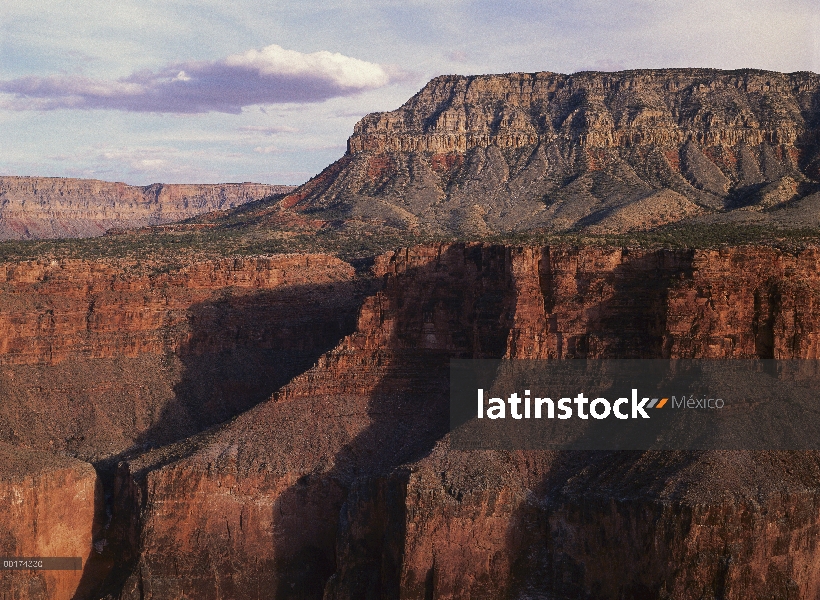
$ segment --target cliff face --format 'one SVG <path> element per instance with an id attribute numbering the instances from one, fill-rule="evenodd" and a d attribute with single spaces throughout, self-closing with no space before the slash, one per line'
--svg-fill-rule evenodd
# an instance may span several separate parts
<path id="1" fill-rule="evenodd" d="M 319 254 L 248 259 L 197 262 L 178 271 L 165 272 L 161 264 L 71 260 L 0 265 L 0 390 L 10 401 L 0 403 L 0 440 L 44 450 L 66 452 L 87 460 L 97 460 L 130 450 L 172 441 L 224 420 L 262 400 L 288 380 L 305 369 L 353 327 L 359 294 L 352 267 L 337 259 Z"/>
<path id="2" fill-rule="evenodd" d="M 93 552 L 92 541 L 102 527 L 100 516 L 103 505 L 102 487 L 92 466 L 77 460 L 57 457 L 0 443 L 0 553 L 5 557 L 80 557 L 84 566 Z M 70 600 L 78 589 L 87 593 L 82 580 L 83 571 L 51 571 L 5 570 L 0 573 L 0 595 L 4 598 L 20 598 L 44 600 Z"/>
<path id="3" fill-rule="evenodd" d="M 520 147 L 558 139 L 584 147 L 600 147 L 645 144 L 674 148 L 690 140 L 706 146 L 773 143 L 793 145 L 816 126 L 813 101 L 820 82 L 817 75 L 809 73 L 784 74 L 750 70 L 728 72 L 708 69 L 667 69 L 606 73 L 584 72 L 571 75 L 546 73 L 476 76 L 443 76 L 435 78 L 401 108 L 391 112 L 368 115 L 357 124 L 348 145 L 351 154 L 363 151 L 393 151 L 464 152 L 476 146 Z"/>
<path id="4" fill-rule="evenodd" d="M 772 72 L 671 69 L 565 75 L 549 73 L 436 77 L 397 111 L 368 115 L 357 124 L 348 144 L 348 155 L 280 202 L 280 206 L 337 224 L 340 219 L 347 224 L 480 235 L 508 231 L 585 229 L 594 232 L 616 232 L 653 227 L 686 219 L 743 223 L 816 224 L 820 173 L 820 78 L 814 73 L 781 74 Z"/>
<path id="5" fill-rule="evenodd" d="M 0 176 L 0 239 L 34 239 L 99 236 L 112 228 L 131 228 L 183 220 L 209 211 L 230 209 L 260 198 L 290 191 L 293 187 L 257 184 L 175 185 L 154 184 L 142 187 L 84 179 Z"/>
<path id="6" fill-rule="evenodd" d="M 119 460 L 180 440 L 248 409 L 310 366 L 353 328 L 361 297 L 370 281 L 356 278 L 352 266 L 326 255 L 286 255 L 263 258 L 202 261 L 174 271 L 153 262 L 63 260 L 0 264 L 0 494 L 0 556 L 81 556 L 85 568 L 79 572 L 1 572 L 0 597 L 17 599 L 96 598 L 100 583 L 127 560 L 120 542 L 127 525 L 111 521 L 112 508 L 128 491 L 114 487 L 113 470 Z"/>
<path id="7" fill-rule="evenodd" d="M 341 260 L 319 255 L 200 262 L 176 271 L 134 262 L 53 261 L 2 265 L 0 381 L 5 402 L 0 403 L 1 503 L 0 554 L 46 553 L 85 557 L 83 573 L 4 573 L 0 591 L 12 598 L 339 598 L 583 597 L 588 598 L 815 597 L 820 591 L 817 550 L 820 456 L 813 452 L 466 452 L 450 449 L 448 434 L 448 358 L 725 357 L 817 358 L 820 341 L 818 251 L 789 254 L 753 246 L 712 251 L 537 247 L 523 248 L 470 244 L 413 248 L 382 255 L 373 265 L 380 291 Z M 100 472 L 70 457 L 94 461 Z"/>
<path id="8" fill-rule="evenodd" d="M 448 357 L 580 358 L 585 357 L 816 357 L 819 322 L 815 308 L 820 297 L 816 251 L 788 255 L 766 248 L 736 248 L 712 252 L 500 247 L 474 244 L 417 248 L 384 255 L 373 266 L 385 287 L 363 303 L 355 331 L 272 397 L 230 423 L 186 443 L 148 453 L 121 465 L 117 484 L 122 493 L 113 513 L 131 564 L 118 592 L 122 598 L 263 598 L 488 598 L 511 597 L 598 598 L 815 597 L 820 589 L 817 549 L 820 456 L 814 452 L 668 452 L 658 453 L 460 452 L 450 448 L 448 436 Z"/>

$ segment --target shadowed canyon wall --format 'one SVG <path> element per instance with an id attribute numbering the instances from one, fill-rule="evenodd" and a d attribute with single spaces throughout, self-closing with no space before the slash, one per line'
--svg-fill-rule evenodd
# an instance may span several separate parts
<path id="1" fill-rule="evenodd" d="M 84 459 L 96 460 L 122 452 L 136 444 L 166 443 L 228 418 L 269 396 L 272 391 L 309 366 L 353 324 L 357 303 L 353 268 L 335 258 L 319 255 L 297 255 L 254 259 L 229 259 L 196 263 L 179 271 L 165 272 L 161 265 L 71 260 L 0 265 L 2 340 L 0 344 L 0 384 L 5 395 L 16 400 L 0 405 L 0 440 L 51 450 L 65 451 Z"/>
<path id="2" fill-rule="evenodd" d="M 0 176 L 0 240 L 15 239 L 34 239 L 99 236 L 112 228 L 129 228 L 161 224 L 185 219 L 210 211 L 230 209 L 271 195 L 290 191 L 293 187 L 248 183 L 204 185 L 156 184 L 142 187 L 85 179 Z"/>
<path id="3" fill-rule="evenodd" d="M 0 346 L 0 497 L 10 501 L 0 509 L 0 556 L 81 556 L 84 560 L 84 572 L 0 572 L 0 598 L 90 598 L 121 557 L 111 520 L 112 503 L 117 495 L 112 474 L 118 460 L 182 439 L 253 406 L 310 366 L 352 328 L 368 280 L 356 280 L 352 266 L 325 255 L 289 255 L 264 258 L 203 261 L 175 271 L 149 262 L 67 260 L 0 265 L 0 321 L 3 325 Z"/>
<path id="4" fill-rule="evenodd" d="M 416 248 L 381 256 L 373 267 L 384 288 L 363 303 L 355 331 L 270 398 L 226 425 L 182 443 L 155 450 L 121 463 L 114 514 L 130 563 L 126 573 L 101 585 L 121 598 L 267 598 L 684 598 L 815 597 L 820 587 L 816 545 L 820 459 L 815 452 L 459 452 L 448 447 L 448 357 L 580 358 L 585 357 L 814 357 L 817 351 L 818 254 L 812 249 L 794 256 L 765 248 L 731 248 L 720 251 L 545 248 L 517 248 L 472 244 Z"/>

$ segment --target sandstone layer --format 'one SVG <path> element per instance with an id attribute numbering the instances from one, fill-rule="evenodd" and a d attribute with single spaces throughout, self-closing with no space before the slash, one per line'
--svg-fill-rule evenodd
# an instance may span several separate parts
<path id="1" fill-rule="evenodd" d="M 354 327 L 357 308 L 371 280 L 356 278 L 352 266 L 326 255 L 283 255 L 267 257 L 202 261 L 176 269 L 162 263 L 115 260 L 100 261 L 68 260 L 0 264 L 0 448 L 4 452 L 0 469 L 0 498 L 12 499 L 0 529 L 0 556 L 83 556 L 85 568 L 79 573 L 15 572 L 0 577 L 0 598 L 91 598 L 121 560 L 117 524 L 112 528 L 111 511 L 116 494 L 112 470 L 120 459 L 183 439 L 248 409 L 306 369 Z"/>
<path id="2" fill-rule="evenodd" d="M 94 537 L 100 532 L 103 501 L 102 487 L 92 465 L 76 460 L 33 451 L 0 443 L 0 554 L 4 557 L 80 557 L 84 566 L 92 554 Z M 24 569 L 0 571 L 0 597 L 7 599 L 70 600 L 78 593 L 83 596 L 90 592 L 83 581 L 83 570 L 58 570 L 36 571 Z"/>
<path id="3" fill-rule="evenodd" d="M 769 248 L 740 247 L 717 251 L 604 249 L 560 247 L 517 248 L 472 244 L 413 248 L 379 257 L 374 268 L 384 287 L 362 304 L 355 331 L 263 403 L 216 430 L 121 463 L 112 520 L 128 568 L 99 585 L 114 597 L 134 599 L 237 598 L 814 598 L 820 591 L 816 538 L 820 527 L 820 456 L 814 452 L 464 452 L 450 449 L 448 433 L 448 358 L 476 357 L 548 358 L 625 357 L 816 358 L 819 344 L 817 250 L 788 255 Z"/>
<path id="4" fill-rule="evenodd" d="M 528 230 L 622 232 L 684 221 L 768 223 L 789 227 L 820 224 L 817 208 L 820 174 L 820 77 L 812 73 L 787 74 L 750 70 L 667 69 L 605 73 L 587 72 L 570 75 L 547 73 L 437 77 L 396 111 L 368 115 L 356 125 L 346 156 L 278 203 L 280 211 L 309 217 L 318 226 L 350 228 L 386 228 L 476 236 Z"/>
<path id="5" fill-rule="evenodd" d="M 0 265 L 0 392 L 12 401 L 0 403 L 0 440 L 55 452 L 66 452 L 87 460 L 99 460 L 129 450 L 176 440 L 224 420 L 268 397 L 272 392 L 309 366 L 353 327 L 360 289 L 351 266 L 335 258 L 322 255 L 288 255 L 263 258 L 204 261 L 170 272 L 162 265 L 121 261 L 64 260 Z"/>
<path id="6" fill-rule="evenodd" d="M 0 240 L 15 239 L 37 239 L 98 236 L 113 228 L 130 228 L 154 225 L 182 220 L 207 212 L 234 208 L 251 201 L 290 191 L 293 187 L 247 183 L 206 185 L 154 184 L 142 187 L 85 179 L 1 176 L 0 181 Z"/>

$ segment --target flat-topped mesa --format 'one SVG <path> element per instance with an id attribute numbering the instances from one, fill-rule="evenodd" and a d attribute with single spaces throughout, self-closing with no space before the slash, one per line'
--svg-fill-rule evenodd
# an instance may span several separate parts
<path id="1" fill-rule="evenodd" d="M 422 90 L 396 111 L 371 114 L 360 120 L 348 142 L 348 152 L 449 152 L 462 153 L 474 147 L 514 148 L 536 144 L 540 141 L 577 143 L 584 147 L 612 147 L 648 144 L 673 148 L 691 140 L 702 146 L 779 144 L 794 145 L 817 137 L 817 96 L 820 89 L 820 76 L 806 72 L 787 74 L 754 70 L 725 71 L 705 69 L 628 70 L 616 73 L 584 72 L 568 75 L 545 72 L 471 76 L 440 76 L 430 81 Z"/>
<path id="2" fill-rule="evenodd" d="M 586 72 L 569 75 L 548 73 L 437 77 L 396 111 L 368 115 L 356 125 L 345 156 L 281 201 L 280 206 L 322 222 L 371 229 L 398 229 L 483 239 L 492 234 L 529 231 L 612 233 L 651 229 L 678 222 L 755 224 L 781 227 L 813 227 L 817 225 L 820 179 L 820 75 L 806 72 L 788 74 L 751 70 L 668 69 L 610 73 Z"/>
<path id="3" fill-rule="evenodd" d="M 86 237 L 100 235 L 112 227 L 126 228 L 160 224 L 186 219 L 206 212 L 228 209 L 275 194 L 286 193 L 293 187 L 252 183 L 204 184 L 153 184 L 141 187 L 124 184 L 85 179 L 2 176 L 0 180 L 0 239 L 37 239 L 67 237 Z"/>

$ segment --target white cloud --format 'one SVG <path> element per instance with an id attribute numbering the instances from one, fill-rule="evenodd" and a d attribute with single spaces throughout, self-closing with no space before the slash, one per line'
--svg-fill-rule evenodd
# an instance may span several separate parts
<path id="1" fill-rule="evenodd" d="M 319 78 L 333 82 L 341 89 L 351 89 L 356 90 L 381 87 L 389 83 L 389 76 L 381 66 L 339 54 L 323 51 L 305 54 L 292 50 L 287 50 L 277 45 L 270 45 L 260 50 L 251 49 L 243 54 L 230 55 L 223 63 L 232 67 L 254 69 L 262 76 L 277 76 Z"/>
<path id="2" fill-rule="evenodd" d="M 158 71 L 142 70 L 115 81 L 95 79 L 74 75 L 28 76 L 0 82 L 0 91 L 10 96 L 4 100 L 4 107 L 12 110 L 93 109 L 113 109 L 134 112 L 199 113 L 210 111 L 240 113 L 243 107 L 258 104 L 291 103 L 312 103 L 386 86 L 392 77 L 380 65 L 324 51 L 307 54 L 271 45 L 259 50 L 252 50 L 216 61 L 194 61 L 169 65 Z"/>

